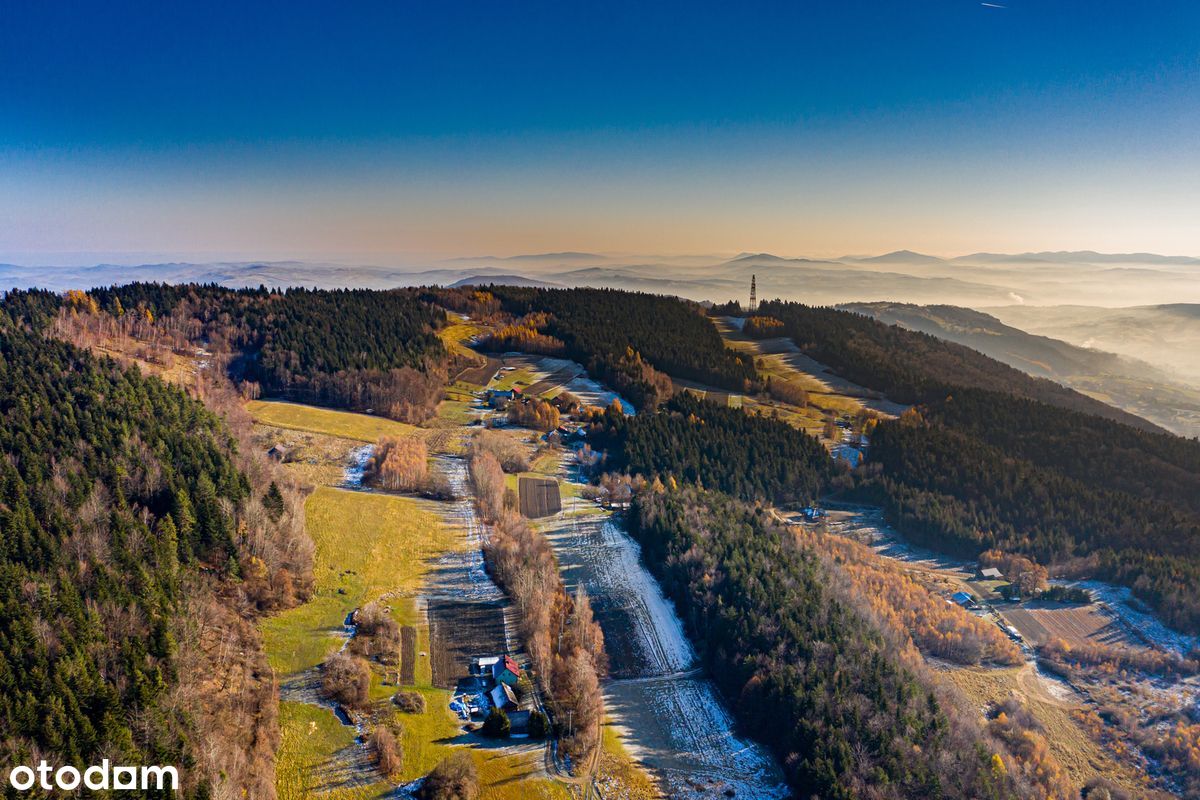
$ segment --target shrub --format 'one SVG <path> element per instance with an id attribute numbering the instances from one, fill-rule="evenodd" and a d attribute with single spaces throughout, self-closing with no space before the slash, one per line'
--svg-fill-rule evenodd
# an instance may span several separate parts
<path id="1" fill-rule="evenodd" d="M 511 732 L 511 723 L 507 714 L 501 709 L 493 707 L 484 722 L 482 729 L 482 733 L 486 736 L 493 738 L 505 738 L 509 736 Z"/>
<path id="2" fill-rule="evenodd" d="M 400 626 L 390 614 L 386 606 L 378 602 L 370 602 L 356 613 L 356 635 L 350 646 L 354 653 L 363 656 L 377 656 L 382 663 L 394 663 L 398 657 L 400 645 Z"/>
<path id="3" fill-rule="evenodd" d="M 424 696 L 419 692 L 412 690 L 400 690 L 393 696 L 392 701 L 402 712 L 416 714 L 425 712 L 426 708 L 426 701 Z"/>
<path id="4" fill-rule="evenodd" d="M 420 488 L 426 479 L 428 453 L 425 441 L 418 437 L 384 436 L 379 439 L 372 454 L 364 466 L 364 479 L 370 485 L 397 491 L 412 491 Z"/>
<path id="5" fill-rule="evenodd" d="M 417 800 L 477 800 L 480 793 L 478 772 L 475 763 L 467 753 L 459 751 L 449 756 L 441 762 L 429 773 L 416 793 Z"/>
<path id="6" fill-rule="evenodd" d="M 1037 599 L 1048 601 L 1078 604 L 1090 604 L 1093 599 L 1091 593 L 1083 587 L 1055 585 L 1040 594 Z"/>
<path id="7" fill-rule="evenodd" d="M 372 733 L 368 741 L 379 771 L 386 776 L 391 776 L 400 771 L 403 762 L 401 745 L 393 732 L 385 726 L 378 726 Z"/>
<path id="8" fill-rule="evenodd" d="M 490 453 L 497 459 L 505 472 L 514 473 L 524 472 L 530 470 L 530 462 L 525 448 L 519 443 L 505 434 L 493 431 L 484 430 L 478 432 L 473 439 L 472 444 L 473 451 Z"/>
<path id="9" fill-rule="evenodd" d="M 530 714 L 528 725 L 528 733 L 531 738 L 538 739 L 544 739 L 549 735 L 550 731 L 549 721 L 545 714 L 538 710 L 534 710 Z"/>
<path id="10" fill-rule="evenodd" d="M 358 708 L 365 705 L 369 697 L 370 675 L 369 666 L 365 660 L 347 653 L 338 653 L 329 657 L 324 663 L 322 678 L 322 689 L 326 696 L 349 708 Z"/>

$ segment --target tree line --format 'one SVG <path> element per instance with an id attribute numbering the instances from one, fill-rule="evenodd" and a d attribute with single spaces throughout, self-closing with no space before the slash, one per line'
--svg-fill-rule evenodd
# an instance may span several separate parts
<path id="1" fill-rule="evenodd" d="M 488 571 L 517 607 L 520 632 L 535 668 L 537 680 L 552 711 L 563 748 L 578 764 L 587 764 L 601 746 L 603 703 L 599 680 L 608 668 L 603 636 L 582 586 L 573 596 L 566 591 L 551 544 L 506 502 L 505 476 L 499 459 L 487 448 L 487 439 L 475 441 L 468 467 L 482 516 L 491 525 L 484 549 Z"/>
<path id="2" fill-rule="evenodd" d="M 177 343 L 204 346 L 220 359 L 248 396 L 276 397 L 373 413 L 408 422 L 420 422 L 432 414 L 443 393 L 449 358 L 436 332 L 444 323 L 444 311 L 421 300 L 414 290 L 229 289 L 215 285 L 136 283 L 89 290 L 87 296 L 95 307 L 67 308 L 78 315 L 103 311 L 112 326 L 151 326 L 155 336 L 172 337 Z M 42 311 L 35 297 L 22 300 L 24 311 L 31 316 Z"/>

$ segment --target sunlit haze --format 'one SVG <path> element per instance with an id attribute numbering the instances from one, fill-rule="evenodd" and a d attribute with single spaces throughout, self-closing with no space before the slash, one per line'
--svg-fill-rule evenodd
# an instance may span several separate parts
<path id="1" fill-rule="evenodd" d="M 446 257 L 577 250 L 619 254 L 734 254 L 745 251 L 826 257 L 910 249 L 939 255 L 1081 249 L 1200 255 L 1200 50 L 1200 7 L 1191 2 L 1013 2 L 1002 3 L 572 4 L 164 4 L 8 4 L 0 29 L 0 261 L 33 265 L 209 258 L 310 259 L 415 265 Z"/>

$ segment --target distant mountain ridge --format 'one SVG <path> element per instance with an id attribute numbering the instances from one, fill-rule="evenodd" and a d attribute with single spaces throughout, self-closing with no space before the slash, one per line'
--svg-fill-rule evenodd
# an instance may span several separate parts
<path id="1" fill-rule="evenodd" d="M 1135 358 L 1083 347 L 1043 335 L 1036 335 L 1006 324 L 992 315 L 966 308 L 941 305 L 922 306 L 898 303 L 846 303 L 837 307 L 875 318 L 879 321 L 922 332 L 966 346 L 1029 374 L 1050 379 L 1184 436 L 1200 436 L 1200 391 L 1174 379 L 1155 366 Z"/>
<path id="2" fill-rule="evenodd" d="M 413 264 L 389 265 L 287 260 L 224 261 L 193 263 L 178 260 L 134 265 L 100 264 L 80 266 L 0 265 L 0 287 L 67 289 L 107 285 L 131 280 L 214 283 L 229 287 L 249 286 L 383 289 L 427 284 L 450 285 L 460 281 L 516 280 L 666 293 L 704 302 L 748 301 L 750 274 L 756 275 L 759 299 L 776 298 L 818 305 L 880 301 L 987 308 L 1012 304 L 1040 306 L 1069 304 L 1096 307 L 1112 305 L 1115 299 L 1127 306 L 1162 304 L 1200 296 L 1200 258 L 1143 253 L 1103 254 L 1092 251 L 1051 251 L 1016 254 L 979 253 L 948 258 L 902 249 L 888 253 L 824 259 L 746 251 L 738 254 L 641 255 L 567 251 L 462 258 Z"/>
<path id="3" fill-rule="evenodd" d="M 502 274 L 498 275 L 477 275 L 460 279 L 448 285 L 453 288 L 472 286 L 500 285 L 545 288 L 561 288 L 562 284 L 555 283 L 528 278 L 520 275 L 510 274 Z"/>

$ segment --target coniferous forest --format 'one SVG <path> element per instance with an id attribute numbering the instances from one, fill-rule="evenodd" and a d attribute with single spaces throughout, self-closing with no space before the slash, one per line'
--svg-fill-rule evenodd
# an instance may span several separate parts
<path id="1" fill-rule="evenodd" d="M 676 395 L 656 414 L 629 417 L 609 410 L 593 426 L 592 441 L 607 452 L 606 470 L 669 478 L 723 492 L 748 501 L 763 500 L 779 503 L 810 502 L 820 494 L 833 470 L 832 461 L 819 441 L 782 421 L 747 414 L 739 409 L 727 408 L 685 392 Z"/>
<path id="2" fill-rule="evenodd" d="M 1171 624 L 1185 631 L 1200 631 L 1200 605 L 1192 590 L 1200 576 L 1200 442 L 1164 433 L 1148 423 L 1051 382 L 1026 375 L 970 349 L 848 312 L 778 302 L 762 304 L 759 313 L 776 317 L 803 350 L 851 380 L 917 407 L 912 415 L 878 425 L 872 437 L 869 461 L 856 482 L 865 497 L 882 500 L 898 529 L 925 546 L 971 558 L 992 547 L 1017 552 L 1054 566 L 1059 573 L 1108 579 L 1128 586 Z"/>
<path id="3" fill-rule="evenodd" d="M 258 610 L 288 605 L 305 594 L 311 568 L 305 548 L 288 546 L 285 540 L 303 535 L 295 526 L 291 502 L 262 472 L 248 473 L 225 425 L 199 402 L 159 380 L 30 332 L 6 316 L 0 326 L 0 660 L 0 746 L 10 763 L 29 763 L 35 754 L 63 763 L 96 763 L 103 756 L 117 763 L 183 765 L 185 796 L 207 797 L 221 778 L 255 796 L 272 796 L 274 693 L 255 649 L 258 634 L 246 623 Z M 202 642 L 205 635 L 221 637 L 241 649 L 240 676 L 221 697 L 208 696 L 197 681 L 230 666 L 211 663 Z M 244 549 L 246 533 L 252 530 L 281 545 L 272 564 Z M 176 698 L 182 692 L 199 693 L 200 706 L 186 711 Z M 16 306 L 20 318 L 33 306 Z"/>
<path id="4" fill-rule="evenodd" d="M 937 400 L 962 387 L 983 389 L 1040 401 L 1053 406 L 1081 411 L 1147 430 L 1160 430 L 1146 420 L 1103 403 L 1047 379 L 1036 378 L 964 346 L 923 333 L 887 324 L 857 313 L 790 302 L 763 302 L 756 313 L 782 321 L 782 331 L 773 330 L 768 335 L 787 335 L 806 353 L 843 377 L 869 389 L 878 390 L 897 403 L 918 404 Z"/>
<path id="5" fill-rule="evenodd" d="M 733 706 L 743 728 L 775 750 L 791 784 L 803 796 L 843 800 L 890 797 L 959 798 L 1017 796 L 1009 775 L 991 768 L 996 746 L 969 725 L 952 724 L 933 690 L 906 667 L 896 645 L 833 594 L 824 565 L 768 519 L 767 514 L 719 493 L 688 490 L 639 493 L 630 516 L 630 530 L 642 546 L 644 560 L 675 603 L 711 675 Z"/>
<path id="6" fill-rule="evenodd" d="M 420 421 L 433 411 L 445 381 L 446 353 L 435 331 L 444 321 L 444 313 L 409 291 L 266 289 L 233 290 L 213 285 L 170 285 L 141 283 L 90 291 L 101 309 L 119 317 L 144 314 L 153 319 L 169 318 L 169 325 L 160 325 L 184 341 L 198 343 L 230 356 L 230 375 L 248 388 L 248 393 L 376 413 L 411 422 Z"/>
<path id="7" fill-rule="evenodd" d="M 676 298 L 604 289 L 533 289 L 521 287 L 496 286 L 490 288 L 504 310 L 515 315 L 538 313 L 548 315 L 544 333 L 564 342 L 565 355 L 584 364 L 594 376 L 626 394 L 637 406 L 655 405 L 671 393 L 655 389 L 643 373 L 641 362 L 672 377 L 700 382 L 739 392 L 755 387 L 758 378 L 751 358 L 726 350 L 720 336 L 699 306 Z"/>

